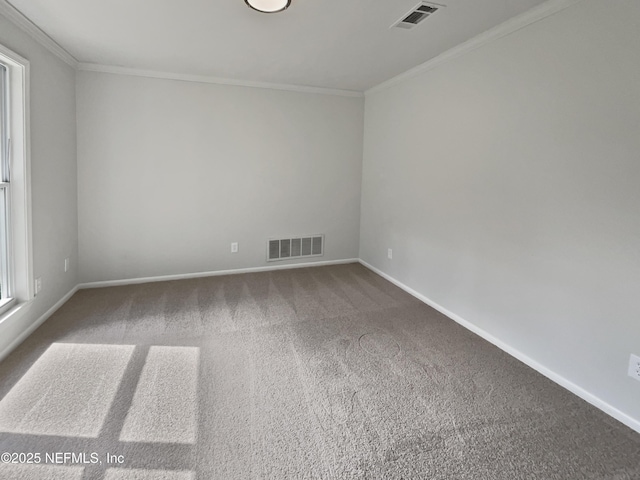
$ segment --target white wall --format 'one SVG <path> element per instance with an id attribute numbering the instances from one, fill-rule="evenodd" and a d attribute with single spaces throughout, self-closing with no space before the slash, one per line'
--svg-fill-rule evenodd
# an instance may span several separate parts
<path id="1" fill-rule="evenodd" d="M 0 43 L 30 61 L 31 175 L 32 223 L 34 276 L 42 278 L 43 289 L 28 307 L 0 322 L 0 357 L 7 353 L 6 349 L 38 319 L 77 284 L 78 247 L 76 135 L 75 71 L 48 51 L 0 14 Z M 67 256 L 71 258 L 70 272 L 64 273 L 64 260 Z"/>
<path id="2" fill-rule="evenodd" d="M 358 258 L 362 153 L 363 99 L 96 73 L 79 72 L 77 93 L 78 137 L 79 225 L 81 281 L 86 282 L 266 266 L 266 242 L 269 237 L 319 233 L 326 234 L 325 256 L 313 260 Z M 230 254 L 230 242 L 240 242 L 240 253 Z"/>
<path id="3" fill-rule="evenodd" d="M 640 53 L 640 4 L 637 0 L 585 1 L 401 83 L 366 96 L 361 235 L 361 258 L 635 419 L 640 421 L 640 383 L 626 376 L 629 353 L 640 353 Z M 393 261 L 385 258 L 389 247 L 393 248 Z"/>

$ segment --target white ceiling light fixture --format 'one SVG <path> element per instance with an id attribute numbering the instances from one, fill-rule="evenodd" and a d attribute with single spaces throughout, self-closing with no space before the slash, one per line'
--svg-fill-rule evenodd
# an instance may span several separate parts
<path id="1" fill-rule="evenodd" d="M 257 11 L 264 13 L 275 13 L 280 12 L 286 10 L 290 5 L 292 0 L 245 0 L 245 3 L 251 8 Z"/>

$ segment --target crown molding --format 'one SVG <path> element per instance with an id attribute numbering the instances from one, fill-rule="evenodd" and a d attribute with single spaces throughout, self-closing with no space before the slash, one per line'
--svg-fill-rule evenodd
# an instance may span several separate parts
<path id="1" fill-rule="evenodd" d="M 41 45 L 50 51 L 50 52 L 73 68 L 77 68 L 78 62 L 75 58 L 16 8 L 5 0 L 0 0 L 0 14 L 4 16 L 10 21 L 28 34 Z"/>
<path id="2" fill-rule="evenodd" d="M 135 69 L 131 68 L 89 63 L 78 63 L 77 68 L 80 71 L 95 72 L 119 75 L 143 77 L 201 83 L 225 85 L 258 88 L 327 95 L 364 98 L 364 93 L 357 91 L 305 86 L 286 84 L 282 84 L 244 80 L 239 80 L 216 77 L 185 74 L 149 70 Z"/>
<path id="3" fill-rule="evenodd" d="M 544 3 L 510 19 L 487 31 L 476 36 L 471 39 L 448 50 L 426 62 L 404 72 L 365 91 L 365 96 L 371 95 L 408 80 L 458 57 L 466 54 L 482 46 L 509 35 L 521 29 L 559 12 L 583 0 L 549 0 Z"/>

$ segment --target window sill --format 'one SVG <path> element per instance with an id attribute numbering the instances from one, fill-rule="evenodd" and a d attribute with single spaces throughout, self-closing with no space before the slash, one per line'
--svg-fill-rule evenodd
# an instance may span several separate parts
<path id="1" fill-rule="evenodd" d="M 0 325 L 15 315 L 20 312 L 26 307 L 32 303 L 32 300 L 27 301 L 23 302 L 19 302 L 14 298 L 6 299 L 0 300 Z"/>
<path id="2" fill-rule="evenodd" d="M 9 312 L 15 305 L 16 303 L 16 299 L 14 298 L 6 298 L 0 300 L 0 322 L 3 317 L 5 313 Z"/>

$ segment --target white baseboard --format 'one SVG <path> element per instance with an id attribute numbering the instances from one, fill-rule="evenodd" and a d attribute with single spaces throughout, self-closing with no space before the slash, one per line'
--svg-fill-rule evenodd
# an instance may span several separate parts
<path id="1" fill-rule="evenodd" d="M 350 259 L 346 259 L 301 263 L 277 265 L 214 271 L 201 272 L 137 278 L 118 280 L 101 281 L 82 283 L 78 285 L 79 289 L 97 288 L 138 284 L 147 283 L 198 278 L 236 274 L 261 272 L 270 271 L 324 266 L 353 263 L 357 263 L 360 261 L 357 257 Z"/>
<path id="2" fill-rule="evenodd" d="M 628 415 L 596 396 L 562 376 L 558 374 L 482 329 L 445 308 L 437 303 L 375 267 L 360 259 L 359 262 L 364 266 L 428 305 L 507 353 L 584 400 L 605 413 L 637 432 L 640 433 L 640 421 Z"/>
<path id="3" fill-rule="evenodd" d="M 0 361 L 7 357 L 8 354 L 16 348 L 32 333 L 52 315 L 78 291 L 79 287 L 76 285 L 50 308 L 26 329 L 0 353 Z"/>

